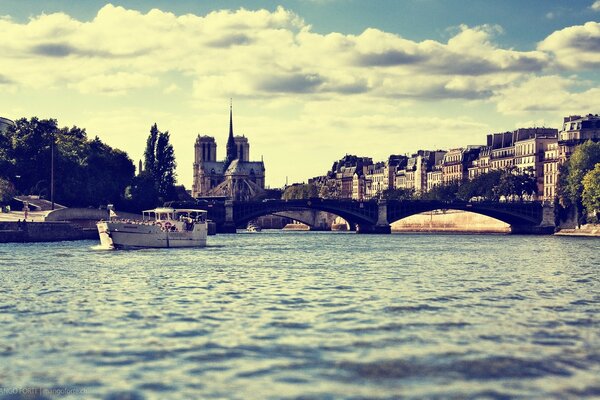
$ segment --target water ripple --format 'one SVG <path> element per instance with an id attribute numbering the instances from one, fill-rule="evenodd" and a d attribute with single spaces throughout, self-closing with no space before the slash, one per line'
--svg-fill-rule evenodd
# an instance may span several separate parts
<path id="1" fill-rule="evenodd" d="M 253 235 L 220 235 L 210 238 L 211 246 L 206 249 L 119 251 L 95 251 L 95 242 L 70 242 L 47 244 L 0 244 L 0 271 L 0 385 L 7 387 L 79 388 L 86 391 L 86 398 L 110 399 L 199 398 L 377 399 L 516 398 L 595 398 L 600 396 L 600 331 L 600 269 L 600 259 L 591 242 L 555 237 L 444 235 L 400 235 L 378 236 L 324 233 L 283 233 L 266 231 Z"/>

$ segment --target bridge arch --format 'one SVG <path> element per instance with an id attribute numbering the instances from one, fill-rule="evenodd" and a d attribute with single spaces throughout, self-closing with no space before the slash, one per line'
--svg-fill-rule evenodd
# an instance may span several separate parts
<path id="1" fill-rule="evenodd" d="M 319 199 L 308 199 L 306 200 L 276 200 L 260 202 L 245 202 L 233 203 L 233 219 L 237 227 L 243 227 L 250 221 L 264 215 L 275 214 L 279 212 L 294 211 L 315 210 L 327 212 L 340 217 L 352 224 L 357 224 L 374 225 L 377 220 L 377 202 L 366 202 L 346 201 Z"/>
<path id="2" fill-rule="evenodd" d="M 392 223 L 413 215 L 436 210 L 453 210 L 466 211 L 487 216 L 508 224 L 512 227 L 525 226 L 535 226 L 541 224 L 543 217 L 543 206 L 537 202 L 521 202 L 509 203 L 487 202 L 457 202 L 425 201 L 420 200 L 416 201 L 390 201 L 387 205 L 387 212 L 388 222 Z"/>

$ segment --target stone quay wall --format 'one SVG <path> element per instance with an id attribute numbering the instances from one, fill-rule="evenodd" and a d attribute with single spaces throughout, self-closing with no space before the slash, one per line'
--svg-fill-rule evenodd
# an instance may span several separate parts
<path id="1" fill-rule="evenodd" d="M 91 240 L 98 239 L 98 233 L 96 229 L 85 229 L 73 224 L 65 222 L 0 222 L 0 243 L 21 242 L 51 242 L 73 240 Z"/>

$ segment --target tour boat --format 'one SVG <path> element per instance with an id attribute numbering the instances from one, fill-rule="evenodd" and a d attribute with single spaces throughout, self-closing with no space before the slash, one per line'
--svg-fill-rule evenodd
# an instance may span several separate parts
<path id="1" fill-rule="evenodd" d="M 164 248 L 187 247 L 202 247 L 206 246 L 208 228 L 206 219 L 207 211 L 195 209 L 156 208 L 156 209 L 143 211 L 143 220 L 120 219 L 113 217 L 114 213 L 111 209 L 111 218 L 107 221 L 99 221 L 97 225 L 101 246 L 112 249 L 127 248 Z"/>

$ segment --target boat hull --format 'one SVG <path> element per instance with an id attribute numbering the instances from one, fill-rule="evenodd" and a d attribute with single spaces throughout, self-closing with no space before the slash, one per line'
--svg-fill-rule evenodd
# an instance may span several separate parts
<path id="1" fill-rule="evenodd" d="M 97 223 L 101 246 L 106 248 L 115 249 L 140 248 L 169 248 L 192 247 L 205 247 L 207 240 L 207 228 L 206 223 L 196 224 L 193 230 L 189 231 L 178 231 L 174 232 L 161 229 L 161 227 L 154 225 L 104 221 L 101 221 Z"/>

